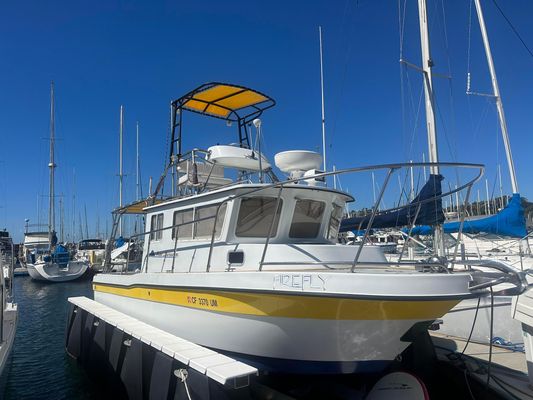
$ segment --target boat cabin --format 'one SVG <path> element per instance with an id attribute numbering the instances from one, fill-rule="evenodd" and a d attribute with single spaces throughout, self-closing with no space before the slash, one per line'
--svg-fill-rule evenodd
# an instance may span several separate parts
<path id="1" fill-rule="evenodd" d="M 77 248 L 78 251 L 93 250 L 104 250 L 105 248 L 105 243 L 103 240 L 99 239 L 84 239 L 79 242 Z"/>
<path id="2" fill-rule="evenodd" d="M 331 189 L 300 184 L 285 186 L 282 190 L 267 184 L 238 184 L 233 186 L 193 196 L 173 200 L 146 208 L 147 223 L 144 253 L 148 257 L 147 271 L 154 270 L 205 270 L 210 261 L 210 269 L 224 270 L 236 263 L 241 267 L 257 270 L 265 247 L 269 246 L 265 260 L 275 259 L 276 263 L 293 255 L 294 261 L 301 260 L 303 265 L 312 258 L 317 262 L 316 251 L 321 247 L 325 250 L 337 244 L 338 230 L 346 202 L 353 201 L 352 197 L 342 192 Z M 208 260 L 210 251 L 212 260 Z"/>
<path id="3" fill-rule="evenodd" d="M 338 231 L 346 203 L 355 200 L 349 194 L 327 187 L 319 169 L 322 163 L 321 154 L 303 150 L 281 152 L 275 155 L 275 166 L 290 179 L 281 183 L 273 170 L 273 166 L 261 151 L 261 121 L 257 118 L 276 102 L 264 94 L 243 87 L 217 83 L 211 83 L 201 86 L 172 103 L 170 162 L 150 199 L 119 209 L 118 213 L 142 212 L 145 216 L 145 233 L 143 237 L 143 259 L 140 270 L 148 272 L 195 272 L 215 270 L 250 269 L 278 269 L 288 265 L 292 268 L 344 268 L 351 267 L 358 249 L 354 247 L 338 250 Z M 240 140 L 237 144 L 211 146 L 207 150 L 195 148 L 186 153 L 182 153 L 182 117 L 185 110 L 225 120 L 227 124 L 236 123 Z M 365 248 L 360 252 L 361 260 L 386 261 L 379 250 Z M 168 176 L 172 176 L 173 195 L 165 198 L 160 194 Z M 257 134 L 253 147 L 249 137 L 252 124 L 256 129 Z M 339 252 L 346 255 L 339 259 Z M 336 260 L 332 264 L 323 261 Z"/>

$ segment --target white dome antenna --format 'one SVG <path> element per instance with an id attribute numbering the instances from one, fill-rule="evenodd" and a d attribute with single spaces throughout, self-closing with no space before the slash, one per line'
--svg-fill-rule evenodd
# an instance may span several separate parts
<path id="1" fill-rule="evenodd" d="M 294 150 L 292 151 L 287 151 L 275 154 L 275 165 L 283 172 L 288 173 L 291 179 L 298 179 L 304 176 L 307 177 L 323 172 L 318 170 L 320 168 L 322 161 L 322 157 L 319 153 L 303 150 Z M 311 185 L 316 184 L 316 180 L 308 179 L 305 181 Z M 319 178 L 321 182 L 324 178 Z"/>

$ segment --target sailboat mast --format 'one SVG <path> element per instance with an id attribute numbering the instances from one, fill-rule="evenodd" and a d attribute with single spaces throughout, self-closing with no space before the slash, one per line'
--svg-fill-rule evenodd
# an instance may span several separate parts
<path id="1" fill-rule="evenodd" d="M 55 115 L 54 92 L 54 84 L 52 80 L 51 84 L 50 99 L 51 99 L 50 104 L 50 160 L 48 166 L 50 170 L 49 185 L 49 219 L 48 223 L 49 233 L 50 240 L 51 240 L 51 236 L 55 230 L 55 208 L 54 175 L 54 171 L 56 167 L 54 159 L 55 131 Z"/>
<path id="2" fill-rule="evenodd" d="M 432 76 L 432 72 L 433 62 L 431 58 L 426 2 L 426 0 L 418 0 L 422 62 L 422 68 L 423 72 L 425 99 L 426 121 L 428 141 L 429 162 L 434 163 L 438 163 L 438 151 L 436 131 L 436 122 L 434 110 L 434 102 Z M 434 227 L 434 247 L 436 256 L 445 256 L 444 239 L 444 234 L 441 224 Z M 435 165 L 430 167 L 430 175 L 439 175 L 439 167 Z"/>
<path id="3" fill-rule="evenodd" d="M 494 65 L 489 41 L 485 24 L 483 13 L 480 2 L 480 0 L 474 0 L 485 50 L 488 65 L 492 83 L 493 93 L 495 100 L 504 144 L 513 193 L 518 193 L 519 191 L 511 149 L 505 116 L 495 69 Z"/>
<path id="4" fill-rule="evenodd" d="M 85 234 L 87 239 L 89 238 L 88 227 L 87 211 L 86 204 L 84 206 L 85 225 Z"/>
<path id="5" fill-rule="evenodd" d="M 137 120 L 136 127 L 136 200 L 140 200 L 140 175 L 139 171 L 140 167 L 139 144 L 139 123 Z"/>
<path id="6" fill-rule="evenodd" d="M 60 242 L 63 243 L 64 243 L 64 214 L 63 199 L 62 194 L 59 199 L 60 217 Z"/>
<path id="7" fill-rule="evenodd" d="M 121 104 L 120 111 L 120 119 L 119 142 L 119 207 L 123 207 L 123 136 L 124 114 L 124 108 Z M 122 217 L 119 224 L 119 235 L 122 236 Z"/>
<path id="8" fill-rule="evenodd" d="M 428 26 L 426 4 L 426 0 L 418 0 L 421 45 L 422 61 L 422 68 L 424 76 L 425 107 L 426 113 L 426 120 L 428 140 L 429 162 L 434 163 L 438 163 L 438 150 L 436 132 L 436 121 L 434 111 L 432 73 L 433 62 L 431 58 Z M 439 166 L 432 166 L 429 171 L 433 175 L 439 175 Z"/>

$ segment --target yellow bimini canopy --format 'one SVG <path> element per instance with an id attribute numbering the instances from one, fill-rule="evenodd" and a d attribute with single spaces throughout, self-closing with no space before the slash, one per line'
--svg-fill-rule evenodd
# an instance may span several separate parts
<path id="1" fill-rule="evenodd" d="M 239 142 L 241 147 L 250 148 L 250 141 L 246 125 L 250 124 L 255 119 L 260 117 L 265 110 L 275 106 L 275 101 L 267 95 L 252 89 L 237 85 L 215 82 L 211 82 L 200 86 L 172 102 L 171 135 L 169 157 L 169 164 L 173 163 L 172 158 L 177 148 L 178 159 L 182 154 L 182 125 L 183 111 L 188 111 L 237 123 Z"/>
<path id="2" fill-rule="evenodd" d="M 202 85 L 174 102 L 174 105 L 178 108 L 214 117 L 232 121 L 238 121 L 245 119 L 248 121 L 259 116 L 264 110 L 275 105 L 275 101 L 271 98 L 260 92 L 242 86 L 213 82 Z"/>

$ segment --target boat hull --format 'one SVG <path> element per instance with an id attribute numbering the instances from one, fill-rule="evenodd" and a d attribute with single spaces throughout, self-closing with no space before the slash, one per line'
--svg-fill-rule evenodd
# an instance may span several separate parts
<path id="1" fill-rule="evenodd" d="M 382 369 L 411 343 L 406 334 L 417 323 L 428 325 L 458 303 L 459 299 L 422 297 L 418 299 L 379 295 L 356 296 L 352 294 L 334 293 L 319 289 L 318 276 L 328 282 L 328 286 L 336 286 L 327 274 L 307 274 L 310 287 L 315 285 L 316 291 L 272 291 L 272 282 L 277 282 L 276 274 L 241 274 L 251 276 L 272 277 L 270 289 L 252 289 L 254 282 L 250 281 L 247 290 L 237 286 L 247 286 L 245 277 L 241 280 L 238 273 L 220 274 L 195 274 L 195 279 L 205 282 L 222 275 L 234 280 L 234 287 L 194 288 L 184 280 L 181 285 L 159 285 L 154 282 L 143 281 L 143 277 L 169 274 L 138 274 L 121 276 L 100 275 L 94 278 L 94 300 L 170 333 L 196 343 L 239 358 L 264 370 L 298 373 L 337 373 L 374 372 Z M 354 278 L 356 274 L 342 274 Z M 174 274 L 189 278 L 187 274 Z M 381 276 L 388 280 L 390 276 Z"/>
<path id="2" fill-rule="evenodd" d="M 129 298 L 118 298 L 114 295 L 98 294 L 94 299 L 104 304 L 113 305 L 115 309 L 133 316 L 170 333 L 209 348 L 228 353 L 263 369 L 285 372 L 312 373 L 337 373 L 372 372 L 382 369 L 411 343 L 399 340 L 418 320 L 385 321 L 381 320 L 327 320 L 225 314 L 160 303 L 154 304 L 148 301 Z"/>
<path id="3" fill-rule="evenodd" d="M 3 332 L 4 341 L 0 345 L 0 381 L 5 382 L 7 372 L 6 368 L 9 362 L 10 356 L 11 354 L 15 336 L 18 319 L 18 312 L 17 305 L 9 302 L 4 311 Z M 0 390 L 0 396 L 1 398 L 4 390 Z"/>
<path id="4" fill-rule="evenodd" d="M 492 339 L 491 336 L 491 304 L 490 297 L 485 297 L 480 299 L 478 308 L 478 300 L 474 299 L 466 300 L 461 302 L 442 318 L 443 322 L 440 328 L 440 332 L 449 335 L 465 339 L 469 338 L 474 341 L 482 343 L 489 343 L 495 338 L 500 338 L 507 342 L 518 344 L 523 342 L 521 323 L 513 318 L 512 307 L 512 296 L 495 296 L 492 313 L 493 317 L 492 330 Z"/>
<path id="5" fill-rule="evenodd" d="M 88 268 L 88 263 L 84 261 L 70 261 L 66 268 L 62 268 L 56 263 L 50 263 L 40 262 L 33 264 L 27 264 L 27 271 L 31 278 L 35 280 L 53 282 L 61 282 L 70 281 L 81 278 L 86 272 Z"/>

